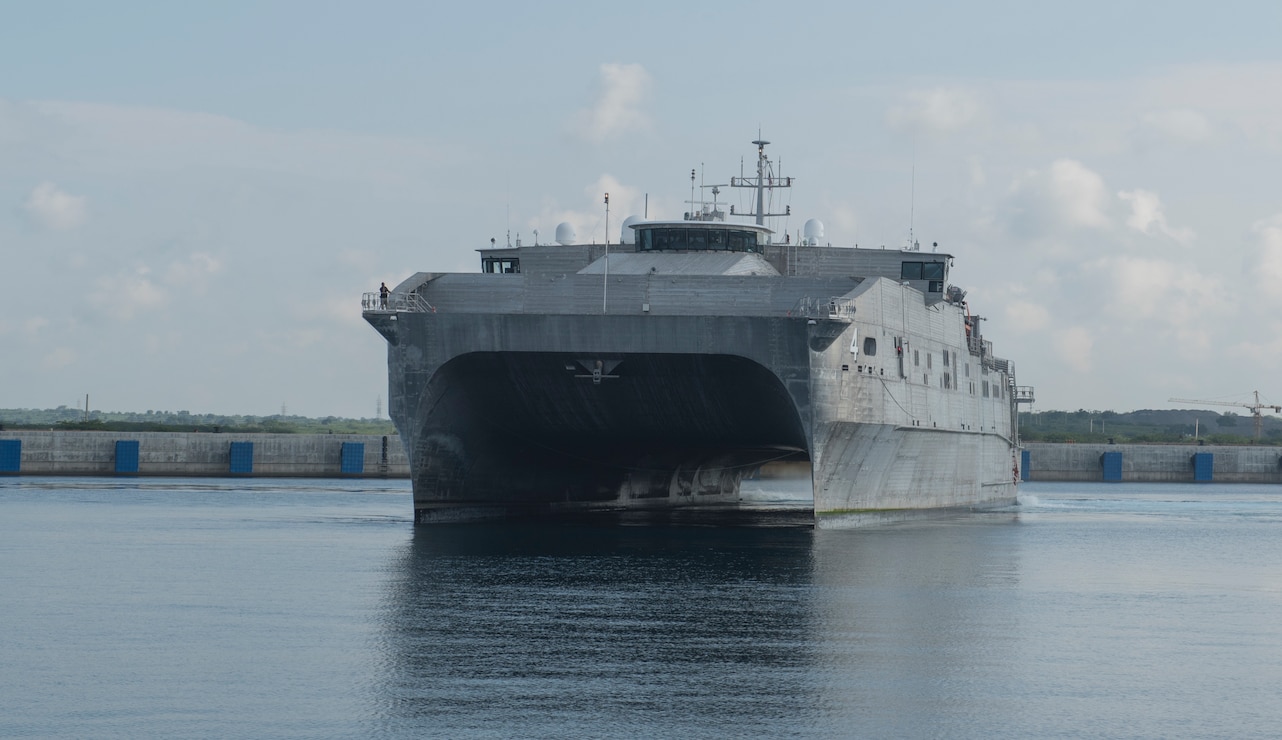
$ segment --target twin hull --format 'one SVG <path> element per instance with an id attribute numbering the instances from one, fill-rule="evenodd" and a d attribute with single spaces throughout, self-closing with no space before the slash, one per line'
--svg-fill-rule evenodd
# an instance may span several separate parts
<path id="1" fill-rule="evenodd" d="M 881 278 L 860 285 L 853 313 L 789 312 L 776 316 L 714 315 L 487 313 L 415 311 L 367 312 L 366 317 L 389 342 L 390 410 L 411 461 L 416 522 L 536 515 L 563 509 L 733 505 L 743 475 L 774 459 L 810 459 L 818 525 L 845 526 L 949 510 L 1005 505 L 1015 501 L 1012 378 L 968 350 L 958 306 L 925 307 L 920 292 Z"/>

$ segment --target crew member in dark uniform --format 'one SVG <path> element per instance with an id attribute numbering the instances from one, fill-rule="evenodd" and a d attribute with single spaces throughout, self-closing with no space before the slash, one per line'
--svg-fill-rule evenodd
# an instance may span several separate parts
<path id="1" fill-rule="evenodd" d="M 381 308 L 386 310 L 388 306 L 388 300 L 390 292 L 389 288 L 386 285 L 384 281 L 379 289 Z"/>

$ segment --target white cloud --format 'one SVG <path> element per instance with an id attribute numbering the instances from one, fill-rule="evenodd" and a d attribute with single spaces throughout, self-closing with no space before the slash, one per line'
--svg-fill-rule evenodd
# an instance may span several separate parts
<path id="1" fill-rule="evenodd" d="M 1221 276 L 1204 274 L 1193 265 L 1166 260 L 1122 255 L 1100 259 L 1087 266 L 1087 281 L 1108 286 L 1107 294 L 1111 297 L 1106 305 L 1113 329 L 1128 329 L 1152 337 L 1168 338 L 1175 341 L 1169 347 L 1183 356 L 1189 357 L 1210 349 L 1213 337 L 1220 333 L 1216 328 L 1236 307 L 1236 294 L 1227 289 Z"/>
<path id="2" fill-rule="evenodd" d="M 630 132 L 647 130 L 651 122 L 641 107 L 646 101 L 652 86 L 652 78 L 641 64 L 618 64 L 608 63 L 600 66 L 601 88 L 593 107 L 579 111 L 576 117 L 576 130 L 592 142 L 600 142 Z"/>
<path id="3" fill-rule="evenodd" d="M 1062 159 L 1055 161 L 1046 171 L 1030 171 L 1014 183 L 1008 207 L 1013 211 L 1010 217 L 1010 224 L 1016 232 L 1031 236 L 1048 236 L 1067 230 L 1108 228 L 1111 224 L 1107 211 L 1110 199 L 1102 177 L 1076 160 Z"/>
<path id="4" fill-rule="evenodd" d="M 1048 310 L 1043 306 L 1022 300 L 1013 300 L 1005 306 L 1005 324 L 1018 333 L 1026 333 L 1038 331 L 1043 329 L 1050 323 L 1050 316 Z"/>
<path id="5" fill-rule="evenodd" d="M 914 91 L 906 94 L 901 101 L 886 112 L 886 124 L 893 129 L 912 131 L 918 133 L 944 133 L 963 128 L 981 115 L 982 107 L 973 93 L 959 89 L 936 88 L 932 90 Z"/>
<path id="6" fill-rule="evenodd" d="M 78 358 L 77 353 L 73 349 L 66 347 L 59 347 L 46 354 L 42 361 L 43 367 L 47 369 L 54 370 L 63 368 L 75 363 Z"/>
<path id="7" fill-rule="evenodd" d="M 1143 115 L 1141 120 L 1150 128 L 1173 140 L 1187 142 L 1202 142 L 1212 139 L 1213 129 L 1207 117 L 1198 111 L 1186 108 L 1175 108 L 1151 111 Z"/>
<path id="8" fill-rule="evenodd" d="M 207 253 L 199 252 L 190 255 L 184 260 L 171 263 L 166 270 L 164 278 L 165 284 L 175 287 L 182 287 L 192 290 L 198 290 L 203 288 L 207 278 L 221 271 L 222 266 L 219 261 Z"/>
<path id="9" fill-rule="evenodd" d="M 1173 228 L 1168 225 L 1158 194 L 1140 189 L 1130 191 L 1122 191 L 1117 194 L 1120 199 L 1129 203 L 1132 208 L 1126 224 L 1136 231 L 1147 234 L 1159 233 L 1167 236 L 1183 245 L 1188 245 L 1195 239 L 1195 233 L 1188 227 Z"/>
<path id="10" fill-rule="evenodd" d="M 533 243 L 533 230 L 538 229 L 538 241 L 543 244 L 552 243 L 555 238 L 555 227 L 564 221 L 574 228 L 577 243 L 601 243 L 605 236 L 605 208 L 604 197 L 607 192 L 610 196 L 609 239 L 612 244 L 620 243 L 623 221 L 629 216 L 640 215 L 645 211 L 644 194 L 638 188 L 622 184 L 614 175 L 602 174 L 591 184 L 583 188 L 584 200 L 582 209 L 560 207 L 553 203 L 548 203 L 537 217 L 530 219 L 527 223 L 531 235 L 525 243 Z M 661 212 L 661 204 L 651 197 L 650 202 L 651 219 Z"/>
<path id="11" fill-rule="evenodd" d="M 160 307 L 166 302 L 167 295 L 164 289 L 151 280 L 148 268 L 142 267 L 133 271 L 101 276 L 95 281 L 95 289 L 89 294 L 89 302 L 97 308 L 112 317 L 121 320 L 131 320 L 136 314 Z"/>
<path id="12" fill-rule="evenodd" d="M 1091 371 L 1093 364 L 1092 356 L 1094 341 L 1092 335 L 1087 329 L 1080 327 L 1071 327 L 1058 332 L 1055 337 L 1055 348 L 1061 359 L 1070 367 L 1080 372 L 1085 373 Z"/>
<path id="13" fill-rule="evenodd" d="M 79 226 L 85 219 L 86 213 L 85 198 L 67 193 L 51 182 L 43 182 L 32 191 L 23 206 L 30 218 L 45 228 L 56 230 L 68 230 Z"/>
<path id="14" fill-rule="evenodd" d="M 978 157 L 973 156 L 968 158 L 968 163 L 970 175 L 970 184 L 975 187 L 979 187 L 985 185 L 987 181 L 987 176 L 982 163 Z"/>
<path id="15" fill-rule="evenodd" d="M 1146 115 L 1144 121 L 1157 127 L 1169 135 L 1187 140 L 1199 136 L 1211 136 L 1216 132 L 1201 111 L 1208 111 L 1217 123 L 1215 129 L 1240 132 L 1255 144 L 1276 152 L 1282 148 L 1282 102 L 1278 96 L 1262 93 L 1282 86 L 1282 63 L 1270 61 L 1258 63 L 1236 64 L 1199 64 L 1176 67 L 1161 77 L 1147 81 L 1145 95 L 1162 106 L 1153 121 Z"/>
<path id="16" fill-rule="evenodd" d="M 1277 304 L 1282 304 L 1282 292 L 1277 289 L 1282 283 L 1282 214 L 1255 222 L 1252 228 L 1256 241 L 1246 256 L 1246 267 L 1249 275 L 1253 276 L 1259 297 Z"/>
<path id="17" fill-rule="evenodd" d="M 1264 365 L 1270 367 L 1276 367 L 1282 360 L 1282 321 L 1270 320 L 1256 324 L 1256 329 L 1249 337 L 1238 342 L 1230 348 L 1232 355 L 1245 359 L 1250 362 Z"/>

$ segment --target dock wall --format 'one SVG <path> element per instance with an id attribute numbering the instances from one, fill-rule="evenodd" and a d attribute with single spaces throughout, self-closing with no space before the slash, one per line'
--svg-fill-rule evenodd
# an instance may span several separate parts
<path id="1" fill-rule="evenodd" d="M 398 435 L 292 434 L 224 434 L 212 433 L 39 431 L 15 430 L 0 432 L 0 475 L 41 475 L 221 477 L 368 477 L 409 478 L 409 464 Z M 1208 482 L 1282 483 L 1282 447 L 1258 446 L 1027 443 L 1023 451 L 1021 479 L 1033 481 Z M 798 463 L 786 473 L 809 470 L 806 463 Z M 773 469 L 761 477 L 787 476 Z"/>
<path id="2" fill-rule="evenodd" d="M 1092 444 L 1026 443 L 1021 475 L 1024 480 L 1041 481 L 1193 482 L 1282 483 L 1282 448 L 1267 446 L 1243 446 L 1176 444 Z"/>
<path id="3" fill-rule="evenodd" d="M 118 475 L 197 477 L 368 477 L 409 478 L 409 465 L 398 435 L 298 434 L 243 434 L 148 432 L 39 431 L 16 430 L 0 432 L 0 474 L 105 476 Z"/>

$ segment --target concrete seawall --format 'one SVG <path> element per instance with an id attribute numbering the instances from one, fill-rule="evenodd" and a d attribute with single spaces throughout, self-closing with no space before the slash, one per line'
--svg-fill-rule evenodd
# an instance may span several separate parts
<path id="1" fill-rule="evenodd" d="M 0 475 L 170 476 L 183 477 L 409 477 L 409 464 L 398 435 L 294 434 L 222 434 L 208 433 L 37 431 L 17 430 L 0 432 Z M 1023 452 L 1021 479 L 1033 481 L 1213 482 L 1282 483 L 1282 448 L 1262 446 L 1027 443 Z M 806 463 L 796 463 L 786 471 L 761 471 L 764 478 L 809 471 Z"/>
<path id="2" fill-rule="evenodd" d="M 1173 444 L 1086 444 L 1026 443 L 1021 478 L 1034 481 L 1198 482 L 1282 483 L 1282 447 Z"/>
<path id="3" fill-rule="evenodd" d="M 236 434 L 212 433 L 47 431 L 0 431 L 0 475 L 118 475 L 200 477 L 244 476 L 263 477 L 409 477 L 409 465 L 398 436 L 331 434 Z"/>

